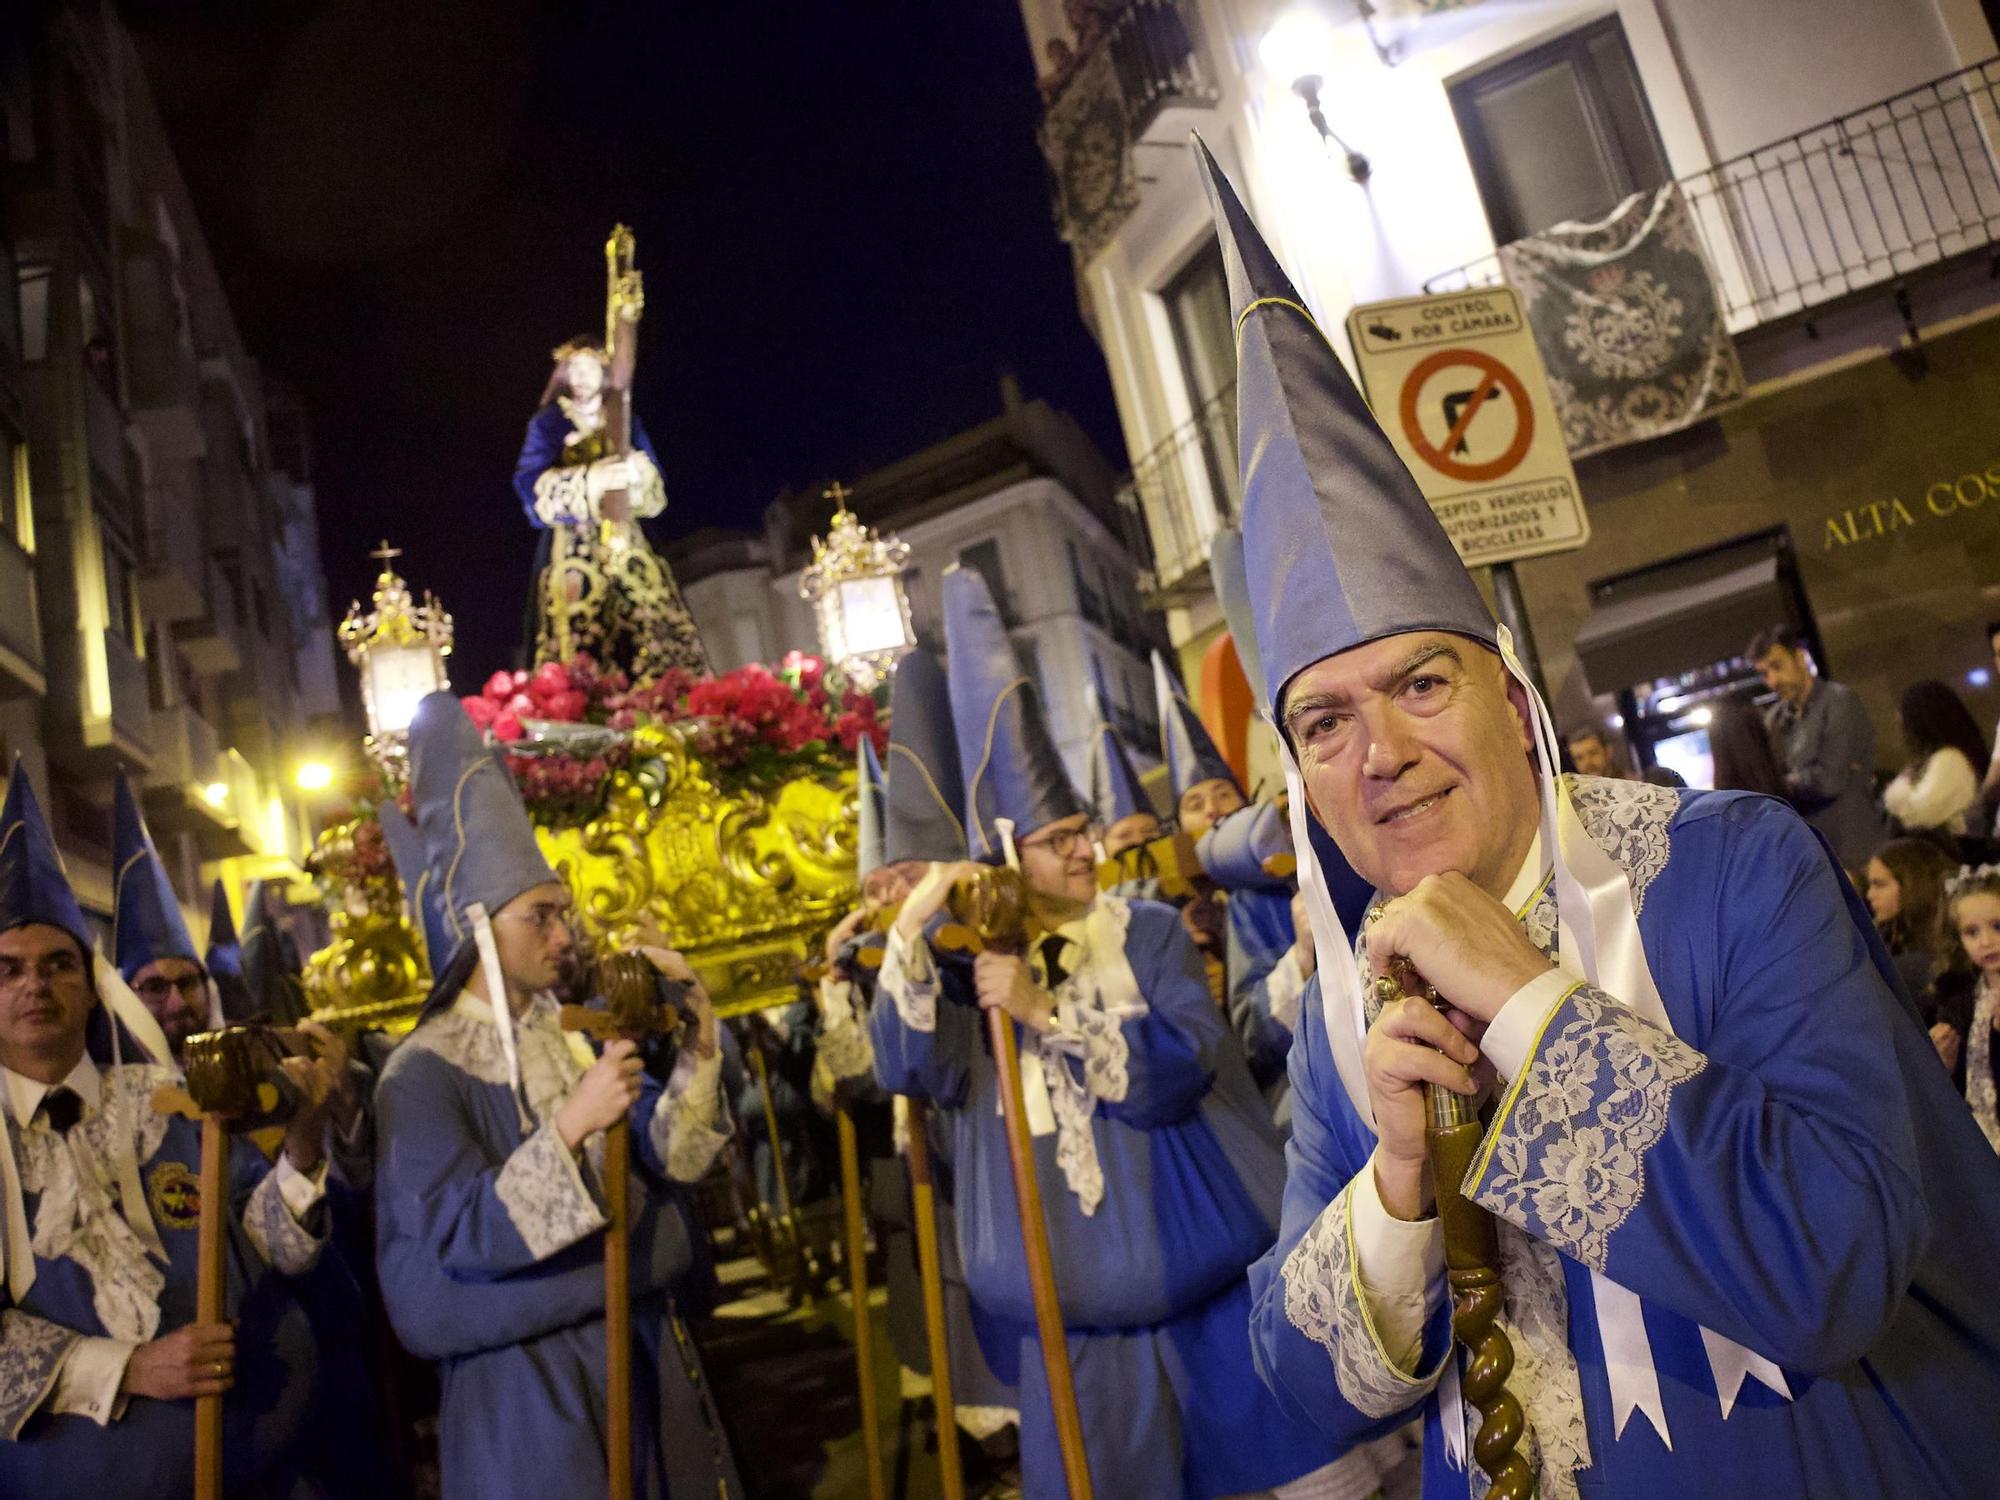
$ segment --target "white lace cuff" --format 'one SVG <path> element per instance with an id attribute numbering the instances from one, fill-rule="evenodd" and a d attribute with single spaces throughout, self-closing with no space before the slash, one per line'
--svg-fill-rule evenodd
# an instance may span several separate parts
<path id="1" fill-rule="evenodd" d="M 120 1390 L 127 1364 L 138 1345 L 121 1340 L 85 1336 L 77 1339 L 64 1359 L 54 1387 L 47 1400 L 50 1413 L 84 1416 L 102 1427 L 122 1417 L 127 1403 Z"/>
<path id="2" fill-rule="evenodd" d="M 1269 1016 L 1289 1031 L 1295 1031 L 1301 998 L 1307 982 L 1296 946 L 1287 949 L 1265 979 Z"/>
<path id="3" fill-rule="evenodd" d="M 1122 1102 L 1129 1092 L 1129 1045 L 1123 1031 L 1120 1016 L 1066 998 L 1058 1003 L 1054 1028 L 1044 1036 L 1045 1044 L 1082 1061 L 1085 1088 L 1098 1099 L 1113 1103 Z"/>
<path id="4" fill-rule="evenodd" d="M 1451 1353 L 1449 1340 L 1430 1370 L 1408 1373 L 1387 1346 L 1358 1280 L 1351 1210 L 1355 1185 L 1351 1182 L 1323 1211 L 1281 1265 L 1286 1318 L 1296 1330 L 1324 1348 L 1332 1360 L 1340 1396 L 1364 1416 L 1377 1420 L 1407 1411 L 1423 1399 L 1436 1384 Z M 1410 1363 L 1421 1357 L 1421 1327 L 1418 1348 Z"/>
<path id="5" fill-rule="evenodd" d="M 699 1181 L 729 1138 L 728 1122 L 721 1118 L 719 1085 L 720 1053 L 697 1059 L 691 1052 L 682 1052 L 648 1126 L 652 1147 L 670 1179 L 685 1183 Z"/>
<path id="6" fill-rule="evenodd" d="M 899 928 L 892 926 L 886 945 L 884 962 L 877 981 L 878 994 L 887 994 L 904 1025 L 913 1032 L 928 1034 L 935 1032 L 939 979 L 935 963 L 927 942 L 922 937 L 914 941 L 907 939 Z"/>
<path id="7" fill-rule="evenodd" d="M 577 1161 L 552 1122 L 537 1129 L 503 1164 L 495 1180 L 495 1194 L 533 1260 L 544 1260 L 606 1225 L 607 1220 L 585 1183 Z"/>
<path id="8" fill-rule="evenodd" d="M 583 524 L 595 520 L 595 506 L 589 491 L 587 464 L 553 466 L 536 477 L 534 509 L 537 518 L 546 526 Z"/>
<path id="9" fill-rule="evenodd" d="M 0 1436 L 11 1442 L 54 1388 L 70 1349 L 83 1338 L 75 1330 L 11 1308 L 0 1312 Z"/>
<path id="10" fill-rule="evenodd" d="M 1644 1189 L 1643 1159 L 1666 1130 L 1673 1089 L 1705 1068 L 1706 1057 L 1595 988 L 1571 981 L 1571 988 L 1543 1021 L 1527 1061 L 1505 1094 L 1485 1141 L 1467 1174 L 1465 1194 L 1497 1216 L 1602 1273 L 1607 1267 L 1610 1238 L 1636 1208 Z"/>
<path id="11" fill-rule="evenodd" d="M 1575 978 L 1553 969 L 1520 988 L 1496 1013 L 1480 1043 L 1480 1050 L 1502 1078 L 1510 1080 L 1517 1076 L 1528 1060 L 1548 1018 L 1576 984 Z"/>
<path id="12" fill-rule="evenodd" d="M 642 450 L 635 447 L 628 456 L 628 466 L 638 482 L 628 490 L 628 503 L 631 515 L 636 519 L 656 516 L 664 510 L 666 501 L 663 479 L 652 459 Z"/>
<path id="13" fill-rule="evenodd" d="M 281 1153 L 278 1162 L 254 1188 L 242 1216 L 243 1229 L 258 1252 L 273 1269 L 286 1276 L 300 1275 L 314 1267 L 327 1236 L 306 1227 L 301 1221 L 318 1202 L 323 1192 L 325 1162 L 312 1177 L 297 1171 Z M 306 1202 L 303 1210 L 293 1208 L 294 1196 Z"/>
<path id="14" fill-rule="evenodd" d="M 1399 1369 L 1413 1371 L 1421 1352 L 1422 1335 L 1430 1313 L 1444 1300 L 1444 1247 L 1440 1222 L 1434 1217 L 1410 1222 L 1392 1217 L 1381 1202 L 1372 1157 L 1350 1186 L 1350 1209 L 1355 1254 L 1354 1271 L 1385 1350 Z"/>

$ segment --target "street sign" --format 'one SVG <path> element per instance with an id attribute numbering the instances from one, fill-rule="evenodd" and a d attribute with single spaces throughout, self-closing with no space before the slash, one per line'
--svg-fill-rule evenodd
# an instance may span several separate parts
<path id="1" fill-rule="evenodd" d="M 1589 539 L 1589 524 L 1541 364 L 1515 291 L 1504 286 L 1354 306 L 1347 325 L 1370 404 L 1467 566 L 1483 566 L 1580 548 Z"/>

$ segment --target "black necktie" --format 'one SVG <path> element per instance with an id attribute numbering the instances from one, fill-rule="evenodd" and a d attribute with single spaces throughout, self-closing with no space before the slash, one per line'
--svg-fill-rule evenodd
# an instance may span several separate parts
<path id="1" fill-rule="evenodd" d="M 58 1086 L 45 1094 L 42 1104 L 42 1112 L 50 1129 L 64 1137 L 80 1119 L 83 1111 L 83 1100 L 78 1093 L 66 1086 Z"/>
<path id="2" fill-rule="evenodd" d="M 1051 934 L 1042 939 L 1041 950 L 1045 973 L 1045 987 L 1052 992 L 1059 987 L 1068 976 L 1069 970 L 1063 962 L 1063 956 L 1069 945 L 1069 940 L 1058 934 Z"/>

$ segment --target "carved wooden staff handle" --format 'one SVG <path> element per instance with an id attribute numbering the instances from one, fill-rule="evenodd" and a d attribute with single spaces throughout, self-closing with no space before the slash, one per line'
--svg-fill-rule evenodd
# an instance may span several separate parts
<path id="1" fill-rule="evenodd" d="M 1515 1363 L 1511 1342 L 1498 1321 L 1505 1305 L 1496 1226 L 1491 1214 L 1464 1193 L 1465 1178 L 1485 1132 L 1472 1099 L 1437 1084 L 1425 1085 L 1427 1113 L 1426 1143 L 1444 1242 L 1454 1336 L 1469 1354 L 1462 1378 L 1463 1395 L 1481 1416 L 1472 1454 L 1491 1482 L 1488 1500 L 1527 1500 L 1535 1491 L 1535 1474 L 1520 1448 L 1526 1425 L 1522 1407 L 1506 1385 Z M 1408 963 L 1397 962 L 1397 974 L 1377 979 L 1377 993 L 1387 1003 L 1410 993 L 1426 999 L 1443 1013 L 1448 1008 Z"/>

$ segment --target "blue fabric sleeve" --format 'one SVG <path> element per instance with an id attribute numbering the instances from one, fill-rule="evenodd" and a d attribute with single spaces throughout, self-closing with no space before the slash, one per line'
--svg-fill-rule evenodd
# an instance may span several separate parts
<path id="1" fill-rule="evenodd" d="M 1144 1015 L 1121 1023 L 1128 1050 L 1126 1065 L 1128 1084 L 1123 1100 L 1102 1102 L 1105 1115 L 1142 1130 L 1173 1124 L 1193 1112 L 1213 1081 L 1216 1052 L 1225 1032 L 1207 985 L 1205 964 L 1172 908 L 1147 902 L 1133 904 L 1125 949 L 1147 1009 Z"/>
<path id="2" fill-rule="evenodd" d="M 1651 955 L 1657 973 L 1694 968 L 1699 993 L 1719 997 L 1705 1016 L 1665 998 L 1696 1047 L 1638 1019 L 1614 997 L 1580 986 L 1547 1018 L 1529 1063 L 1506 1094 L 1467 1185 L 1489 1208 L 1623 1285 L 1796 1371 L 1838 1370 L 1875 1345 L 1895 1315 L 1931 1229 L 1898 1047 L 1920 1041 L 1844 901 L 1835 867 L 1814 835 L 1792 813 L 1765 799 L 1740 799 L 1726 812 L 1677 826 L 1672 858 L 1714 875 L 1675 882 L 1681 903 L 1658 925 L 1667 942 L 1692 945 L 1680 955 Z"/>
<path id="3" fill-rule="evenodd" d="M 515 492 L 531 525 L 538 529 L 547 529 L 535 510 L 535 485 L 542 472 L 560 462 L 567 425 L 560 408 L 553 403 L 538 410 L 528 424 L 514 474 Z"/>
<path id="4" fill-rule="evenodd" d="M 1243 1044 L 1253 1078 L 1260 1089 L 1267 1088 L 1284 1076 L 1293 1033 L 1272 1016 L 1268 990 L 1268 978 L 1286 950 L 1272 947 L 1238 901 L 1233 899 L 1228 906 L 1228 935 L 1229 1017 L 1231 1026 Z"/>
<path id="5" fill-rule="evenodd" d="M 1287 1314 L 1286 1261 L 1372 1155 L 1375 1138 L 1349 1102 L 1330 1055 L 1317 974 L 1309 980 L 1301 1000 L 1299 1025 L 1289 1064 L 1294 1127 L 1286 1149 L 1286 1178 L 1278 1242 L 1248 1271 L 1253 1302 L 1250 1332 L 1258 1372 L 1287 1413 L 1348 1444 L 1390 1431 L 1410 1419 L 1428 1397 L 1428 1384 L 1413 1384 L 1411 1405 L 1382 1418 L 1365 1415 L 1341 1393 L 1331 1352 L 1297 1326 Z M 1433 1370 L 1447 1349 L 1451 1338 L 1449 1306 L 1441 1303 L 1425 1327 L 1419 1368 Z"/>

